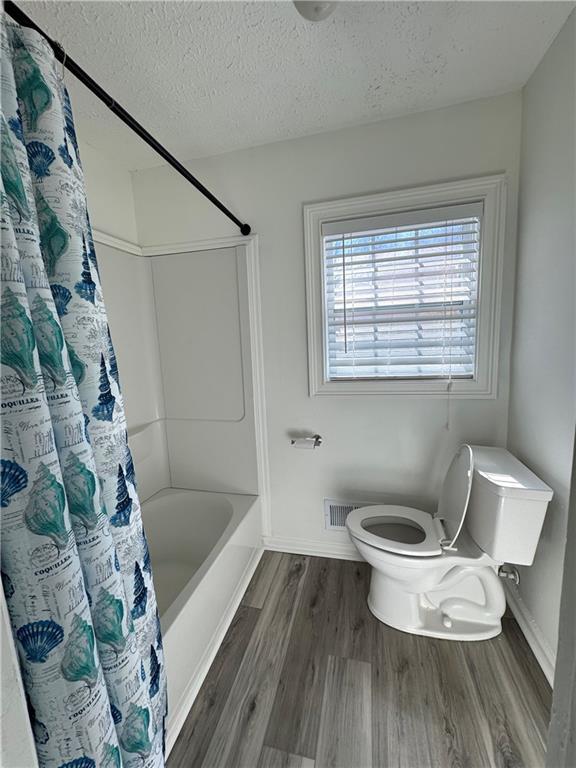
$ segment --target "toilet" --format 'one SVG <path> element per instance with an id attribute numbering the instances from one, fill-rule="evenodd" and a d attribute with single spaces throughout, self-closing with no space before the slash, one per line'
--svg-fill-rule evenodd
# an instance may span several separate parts
<path id="1" fill-rule="evenodd" d="M 456 640 L 483 640 L 501 633 L 501 621 L 506 605 L 502 579 L 498 571 L 503 564 L 532 565 L 552 490 L 506 449 L 463 444 L 456 453 L 445 477 L 436 513 L 431 515 L 422 510 L 405 506 L 377 505 L 358 508 L 348 515 L 346 523 L 349 534 L 359 552 L 372 568 L 368 606 L 373 615 L 387 625 L 409 633 Z"/>

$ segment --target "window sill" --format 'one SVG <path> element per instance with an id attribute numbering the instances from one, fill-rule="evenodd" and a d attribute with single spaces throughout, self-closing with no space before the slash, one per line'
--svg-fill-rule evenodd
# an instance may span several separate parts
<path id="1" fill-rule="evenodd" d="M 392 381 L 380 380 L 368 380 L 360 381 L 345 380 L 335 381 L 311 382 L 310 396 L 355 396 L 374 395 L 417 398 L 421 397 L 443 399 L 493 399 L 497 398 L 497 392 L 485 382 L 474 380 L 461 381 L 453 380 L 450 392 L 448 392 L 448 382 L 444 380 L 396 380 Z"/>

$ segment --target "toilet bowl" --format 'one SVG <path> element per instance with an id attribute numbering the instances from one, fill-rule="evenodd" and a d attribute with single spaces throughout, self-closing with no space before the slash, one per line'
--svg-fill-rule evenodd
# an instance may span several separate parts
<path id="1" fill-rule="evenodd" d="M 457 640 L 481 640 L 496 636 L 501 632 L 501 619 L 506 607 L 504 589 L 497 570 L 504 562 L 527 565 L 532 563 L 552 490 L 505 449 L 463 444 L 457 451 L 444 480 L 436 514 L 407 506 L 377 505 L 356 509 L 349 514 L 346 523 L 348 531 L 358 551 L 372 567 L 368 607 L 382 623 L 410 633 Z"/>

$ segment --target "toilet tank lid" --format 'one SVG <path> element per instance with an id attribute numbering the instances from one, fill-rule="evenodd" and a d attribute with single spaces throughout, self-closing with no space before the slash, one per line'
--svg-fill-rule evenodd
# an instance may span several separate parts
<path id="1" fill-rule="evenodd" d="M 550 501 L 553 495 L 552 489 L 543 482 L 528 468 L 507 450 L 502 448 L 472 445 L 472 449 L 474 457 L 474 480 L 479 483 L 489 488 L 492 492 L 504 497 L 521 498 L 532 500 Z"/>

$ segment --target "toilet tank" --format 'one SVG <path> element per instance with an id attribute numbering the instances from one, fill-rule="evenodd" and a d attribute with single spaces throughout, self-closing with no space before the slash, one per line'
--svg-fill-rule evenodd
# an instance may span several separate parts
<path id="1" fill-rule="evenodd" d="M 506 449 L 473 445 L 474 473 L 469 504 L 466 516 L 467 529 L 478 546 L 497 561 L 523 565 L 532 565 L 548 505 L 554 492 Z"/>

